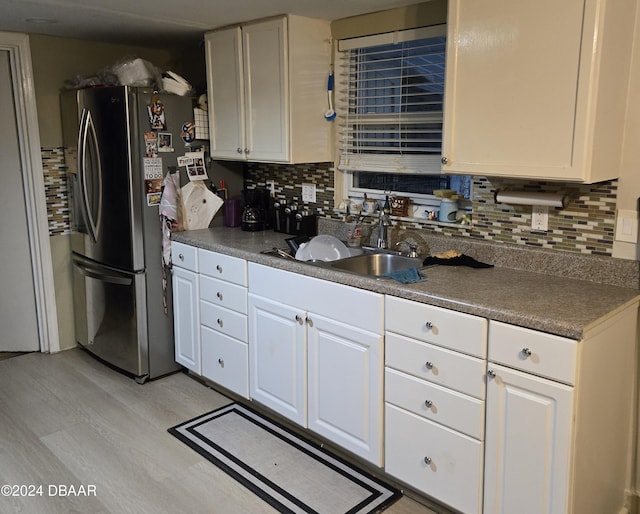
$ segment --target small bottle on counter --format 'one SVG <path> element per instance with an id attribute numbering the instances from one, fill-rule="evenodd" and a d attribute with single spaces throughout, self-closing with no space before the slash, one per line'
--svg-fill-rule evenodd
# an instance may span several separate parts
<path id="1" fill-rule="evenodd" d="M 387 195 L 385 199 L 385 202 L 383 208 L 383 213 L 387 215 L 390 215 L 391 213 L 391 206 L 389 198 L 389 195 Z"/>

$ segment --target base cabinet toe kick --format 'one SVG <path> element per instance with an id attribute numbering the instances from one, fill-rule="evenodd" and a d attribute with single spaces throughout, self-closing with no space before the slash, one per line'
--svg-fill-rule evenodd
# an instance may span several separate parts
<path id="1" fill-rule="evenodd" d="M 632 486 L 628 462 L 633 443 L 632 427 L 634 370 L 638 304 L 631 304 L 587 330 L 579 341 L 485 318 L 286 271 L 173 242 L 176 361 L 201 376 L 244 399 L 255 402 L 376 467 L 401 484 L 452 509 L 464 513 L 549 514 L 622 511 Z M 597 463 L 591 450 L 598 447 Z"/>

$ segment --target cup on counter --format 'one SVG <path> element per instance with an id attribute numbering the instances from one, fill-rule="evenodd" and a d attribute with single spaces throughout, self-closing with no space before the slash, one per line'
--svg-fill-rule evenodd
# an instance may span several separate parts
<path id="1" fill-rule="evenodd" d="M 223 222 L 224 226 L 229 227 L 238 227 L 241 225 L 242 209 L 242 203 L 241 199 L 237 198 L 229 198 L 224 202 L 223 209 Z"/>

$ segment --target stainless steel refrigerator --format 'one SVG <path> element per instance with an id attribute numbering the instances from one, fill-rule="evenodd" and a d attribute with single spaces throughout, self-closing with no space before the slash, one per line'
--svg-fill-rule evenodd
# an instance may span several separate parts
<path id="1" fill-rule="evenodd" d="M 65 150 L 71 185 L 73 230 L 71 234 L 75 328 L 76 341 L 84 348 L 106 363 L 132 376 L 140 383 L 180 368 L 175 364 L 170 276 L 163 277 L 158 181 L 186 150 L 181 135 L 183 124 L 193 120 L 192 102 L 190 98 L 166 94 L 157 95 L 151 90 L 123 86 L 87 89 L 62 93 L 61 104 Z M 154 137 L 163 147 L 153 145 Z"/>

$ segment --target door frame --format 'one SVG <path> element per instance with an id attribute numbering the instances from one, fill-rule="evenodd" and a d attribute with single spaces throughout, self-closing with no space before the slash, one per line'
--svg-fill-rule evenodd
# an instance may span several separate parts
<path id="1" fill-rule="evenodd" d="M 40 351 L 53 353 L 60 350 L 52 258 L 48 229 L 45 189 L 33 73 L 28 34 L 23 34 L 0 31 L 0 49 L 8 52 L 11 69 L 16 118 L 26 212 L 36 303 Z"/>

